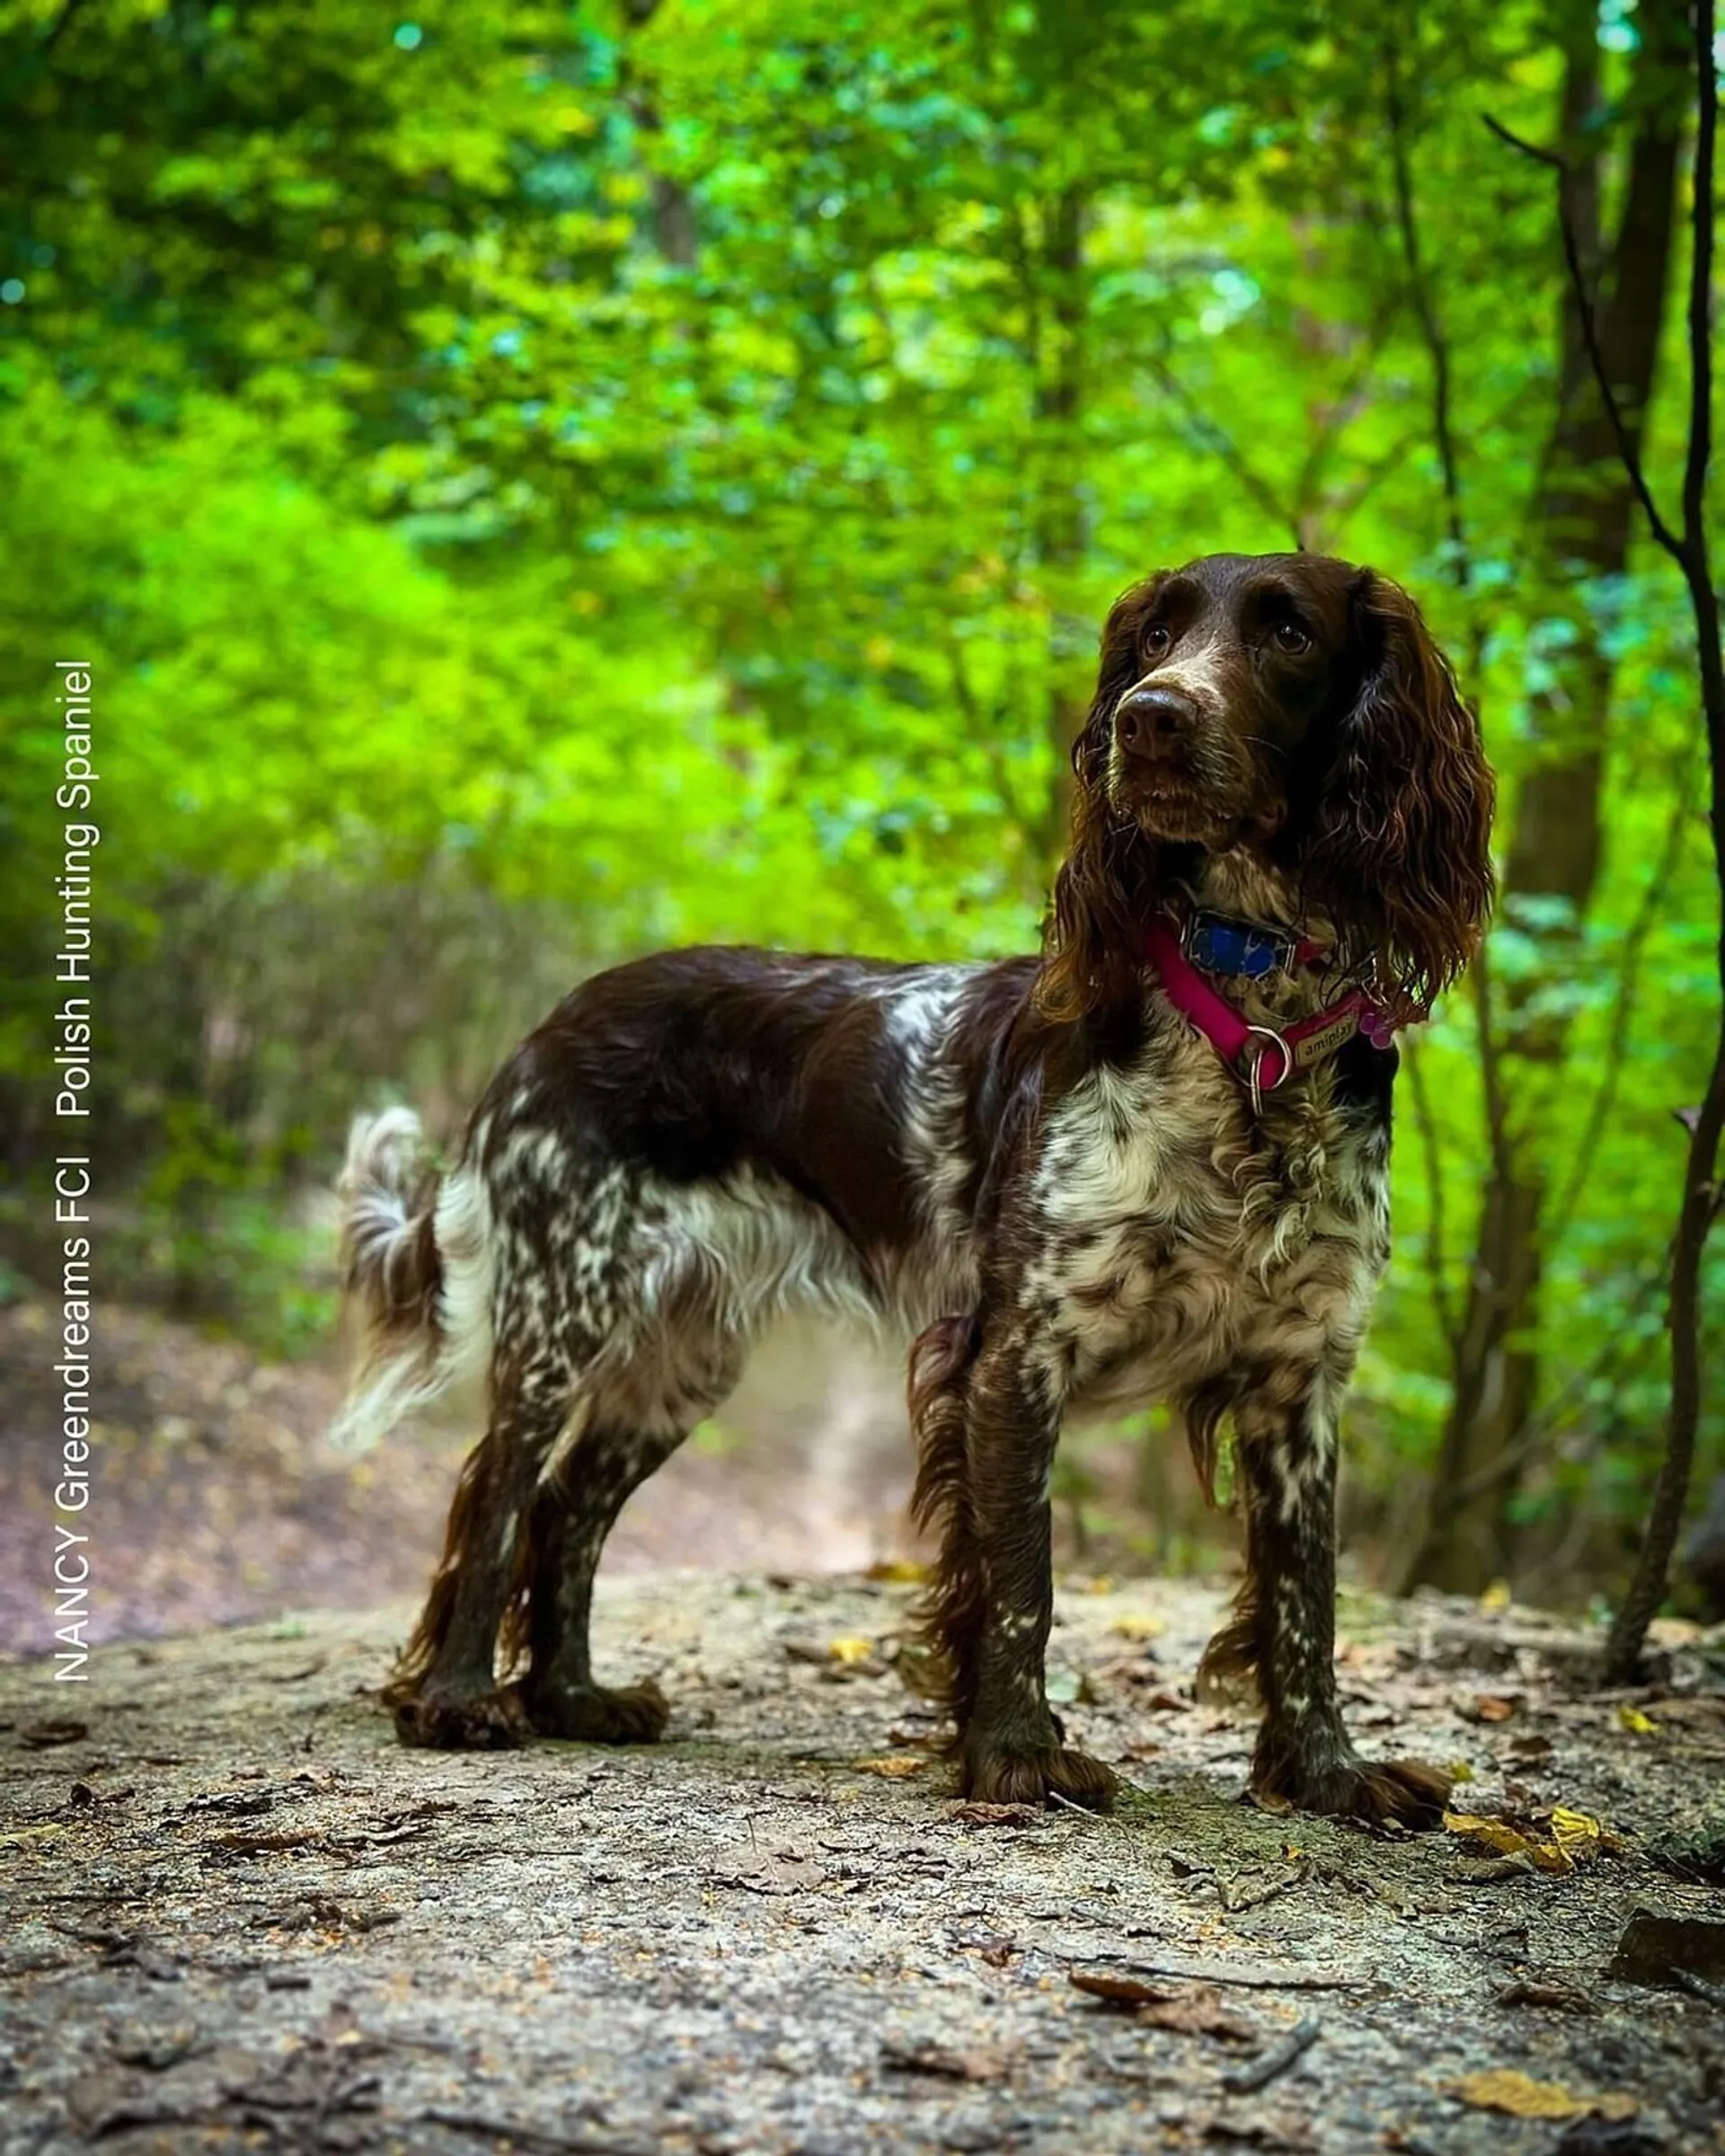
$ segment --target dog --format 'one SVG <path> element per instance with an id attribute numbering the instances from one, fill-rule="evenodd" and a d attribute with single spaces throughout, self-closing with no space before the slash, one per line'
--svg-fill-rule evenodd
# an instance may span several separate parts
<path id="1" fill-rule="evenodd" d="M 343 1180 L 346 1279 L 364 1314 L 365 1348 L 337 1437 L 373 1438 L 470 1372 L 485 1378 L 490 1421 L 462 1471 L 430 1595 L 386 1694 L 404 1741 L 438 1746 L 507 1746 L 540 1735 L 618 1743 L 657 1737 L 668 1709 L 654 1686 L 600 1686 L 588 1658 L 591 1588 L 604 1540 L 627 1498 L 729 1394 L 763 1325 L 804 1305 L 913 1336 L 909 1396 L 919 1463 L 913 1508 L 940 1543 L 924 1618 L 958 1728 L 965 1792 L 983 1801 L 1109 1804 L 1114 1777 L 1065 1741 L 1043 1687 L 1051 1607 L 1049 1471 L 1065 1415 L 1169 1402 L 1181 1416 L 1207 1491 L 1228 1425 L 1245 1524 L 1245 1584 L 1202 1669 L 1207 1682 L 1254 1680 L 1263 1706 L 1252 1780 L 1263 1798 L 1331 1815 L 1429 1823 L 1448 1785 L 1432 1767 L 1363 1761 L 1342 1727 L 1333 1672 L 1337 1418 L 1388 1251 L 1393 1037 L 1461 973 L 1490 914 L 1492 782 L 1475 722 L 1411 598 L 1384 576 L 1322 556 L 1208 556 L 1135 585 L 1107 616 L 1095 695 L 1075 752 L 1071 832 L 1038 957 L 938 966 L 709 947 L 641 958 L 584 981 L 508 1059 L 476 1107 L 455 1165 L 432 1175 L 414 1117 L 399 1109 L 356 1124 Z"/>

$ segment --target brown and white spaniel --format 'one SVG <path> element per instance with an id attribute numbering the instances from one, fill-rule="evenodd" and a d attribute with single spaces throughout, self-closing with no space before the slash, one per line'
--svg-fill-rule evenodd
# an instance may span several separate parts
<path id="1" fill-rule="evenodd" d="M 764 1322 L 799 1303 L 908 1331 L 920 1514 L 941 1535 L 927 1618 L 960 1733 L 966 1791 L 983 1799 L 1109 1801 L 1109 1771 L 1064 1744 L 1043 1690 L 1051 1595 L 1049 1471 L 1066 1413 L 1172 1403 L 1208 1484 L 1224 1422 L 1232 1427 L 1246 1528 L 1247 1578 L 1205 1671 L 1254 1677 L 1264 1706 L 1252 1775 L 1260 1792 L 1326 1813 L 1428 1819 L 1446 1786 L 1431 1768 L 1362 1762 L 1343 1730 L 1332 1673 L 1336 1427 L 1387 1252 L 1393 1033 L 1459 973 L 1490 907 L 1491 778 L 1451 672 L 1403 590 L 1375 572 L 1310 555 L 1212 556 L 1138 584 L 1110 613 L 1094 702 L 1075 750 L 1072 833 L 1039 958 L 937 967 L 711 947 L 641 959 L 582 983 L 505 1063 L 473 1113 L 457 1162 L 439 1177 L 423 1167 L 417 1120 L 398 1109 L 356 1126 L 344 1180 L 349 1280 L 367 1317 L 366 1354 L 337 1435 L 363 1440 L 474 1370 L 486 1379 L 490 1422 L 462 1472 L 440 1568 L 388 1695 L 410 1743 L 509 1745 L 533 1733 L 621 1742 L 658 1736 L 667 1710 L 656 1689 L 597 1684 L 588 1650 L 592 1577 L 624 1500 L 729 1393 Z"/>

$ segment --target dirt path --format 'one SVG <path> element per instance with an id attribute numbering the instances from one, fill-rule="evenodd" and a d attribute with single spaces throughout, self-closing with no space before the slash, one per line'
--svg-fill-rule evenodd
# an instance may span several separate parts
<path id="1" fill-rule="evenodd" d="M 1725 1757 L 1725 1700 L 1707 1693 L 1704 1642 L 1674 1656 L 1671 1685 L 1630 1701 L 1566 1696 L 1539 1649 L 1565 1640 L 1522 1615 L 1349 1606 L 1343 1670 L 1363 1741 L 1469 1763 L 1468 1809 L 1527 1818 L 1557 1803 L 1593 1815 L 1625 1842 L 1552 1875 L 1455 1833 L 1387 1841 L 1239 1802 L 1250 1725 L 1190 1703 L 1187 1686 L 1218 1598 L 1156 1585 L 1063 1594 L 1053 1683 L 1077 1734 L 1138 1785 L 1115 1821 L 1052 1812 L 991 1821 L 957 1807 L 927 1720 L 893 1668 L 908 1589 L 864 1578 L 783 1585 L 691 1576 L 612 1580 L 603 1591 L 598 1645 L 613 1671 L 659 1675 L 677 1703 L 666 1745 L 626 1754 L 555 1745 L 491 1758 L 405 1753 L 369 1697 L 410 1612 L 339 1616 L 104 1649 L 90 1686 L 53 1686 L 25 1665 L 0 1671 L 4 2031 L 0 2036 L 0 2145 L 5 2152 L 270 2150 L 772 2152 L 1297 2149 L 1631 2156 L 1725 2147 L 1725 1990 L 1642 1989 L 1606 1972 L 1636 1909 L 1718 1923 L 1725 1893 L 1659 1868 L 1646 1844 L 1703 1807 Z M 1484 2070 L 1507 2068 L 1625 2116 L 1524 2120 L 1446 2092 Z M 1162 2002 L 1114 2010 L 1074 1985 L 1074 1971 L 1143 1978 Z M 1309 2019 L 1316 2040 L 1261 2090 L 1246 2086 Z"/>
<path id="2" fill-rule="evenodd" d="M 361 1455 L 336 1454 L 323 1440 L 341 1391 L 340 1359 L 279 1364 L 145 1310 L 104 1306 L 96 1443 L 100 1471 L 90 1518 L 98 1561 L 88 1631 L 92 1639 L 131 1639 L 272 1617 L 288 1608 L 364 1609 L 420 1592 L 434 1563 L 459 1464 L 478 1434 L 471 1417 L 424 1422 Z M 632 1499 L 606 1549 L 607 1568 L 834 1569 L 864 1565 L 903 1548 L 910 1458 L 899 1358 L 809 1326 L 785 1327 L 765 1342 L 718 1427 L 707 1426 Z M 27 1296 L 0 1309 L 0 1649 L 47 1654 L 54 1646 L 52 1559 L 61 1409 L 49 1303 Z"/>

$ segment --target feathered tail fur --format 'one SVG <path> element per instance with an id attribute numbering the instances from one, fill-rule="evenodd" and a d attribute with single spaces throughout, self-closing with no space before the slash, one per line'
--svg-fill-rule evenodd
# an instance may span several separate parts
<path id="1" fill-rule="evenodd" d="M 404 1107 L 355 1120 L 339 1190 L 343 1210 L 341 1249 L 346 1291 L 360 1319 L 360 1348 L 347 1397 L 329 1433 L 333 1445 L 366 1450 L 463 1377 L 483 1369 L 490 1356 L 492 1259 L 490 1206 L 479 1170 L 466 1162 L 441 1178 L 429 1163 L 419 1117 Z"/>

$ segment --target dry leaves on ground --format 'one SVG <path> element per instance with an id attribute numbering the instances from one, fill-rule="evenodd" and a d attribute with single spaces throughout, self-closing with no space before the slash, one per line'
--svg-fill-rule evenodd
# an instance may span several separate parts
<path id="1" fill-rule="evenodd" d="M 1593 1816 L 1570 1807 L 1560 1806 L 1531 1815 L 1520 1823 L 1508 1817 L 1445 1812 L 1443 1824 L 1449 1832 L 1482 1843 L 1501 1856 L 1525 1858 L 1544 1872 L 1567 1875 L 1590 1858 L 1620 1851 L 1623 1844 Z"/>
<path id="2" fill-rule="evenodd" d="M 1614 2122 L 1632 2117 L 1640 2108 L 1636 2098 L 1615 2092 L 1587 2093 L 1573 2091 L 1561 2083 L 1540 2081 L 1517 2069 L 1497 2068 L 1471 2074 L 1446 2085 L 1443 2091 L 1476 2108 L 1491 2110 L 1523 2118 L 1560 2120 L 1580 2117 L 1591 2114 Z"/>
<path id="3" fill-rule="evenodd" d="M 1106 1971 L 1070 1971 L 1073 1986 L 1114 2009 L 1129 2011 L 1140 2023 L 1177 2033 L 1211 2036 L 1232 2042 L 1254 2042 L 1258 2034 L 1252 2026 L 1224 2009 L 1217 1990 L 1202 1984 L 1172 1987 Z"/>

